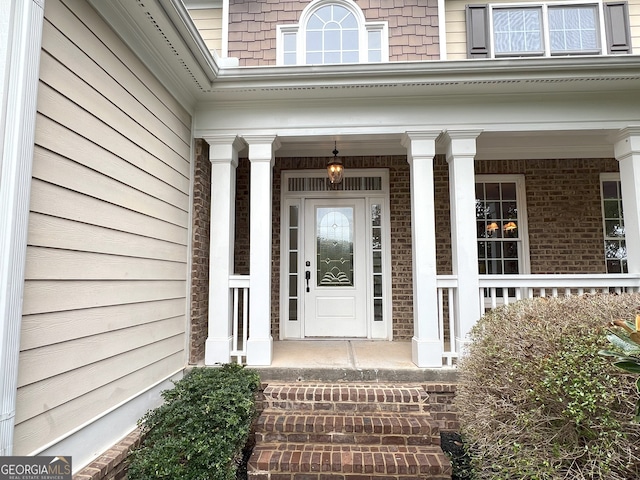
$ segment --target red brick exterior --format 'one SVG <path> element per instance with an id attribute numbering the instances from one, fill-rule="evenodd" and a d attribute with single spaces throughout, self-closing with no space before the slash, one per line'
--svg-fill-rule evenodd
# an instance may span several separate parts
<path id="1" fill-rule="evenodd" d="M 523 174 L 525 178 L 531 269 L 531 273 L 605 273 L 599 178 L 600 172 L 617 172 L 617 161 L 610 159 L 563 159 L 556 160 L 477 161 L 475 165 L 476 174 Z M 388 168 L 390 182 L 393 325 L 393 335 L 395 340 L 409 340 L 413 335 L 412 255 L 410 186 L 410 170 L 405 156 L 386 156 L 382 157 L 361 157 L 344 159 L 347 168 Z M 306 169 L 324 169 L 327 158 L 277 158 L 273 172 L 273 210 L 272 333 L 274 338 L 279 339 L 279 293 L 281 172 L 285 170 Z M 451 274 L 451 259 L 448 166 L 443 156 L 437 156 L 434 161 L 434 174 L 437 252 L 437 268 L 439 274 Z M 241 159 L 237 171 L 236 232 L 235 265 L 236 273 L 249 274 L 249 196 L 250 164 L 247 159 Z"/>
<path id="2" fill-rule="evenodd" d="M 302 10 L 311 2 L 260 0 L 262 1 L 230 0 L 229 11 L 229 56 L 239 58 L 241 66 L 276 65 L 276 25 L 298 24 Z M 357 0 L 357 4 L 363 11 L 366 21 L 387 21 L 389 33 L 389 61 L 414 61 L 439 59 L 439 47 L 437 5 L 437 0 Z"/>
<path id="3" fill-rule="evenodd" d="M 209 146 L 203 139 L 195 139 L 195 146 L 192 225 L 192 268 L 191 301 L 190 316 L 191 314 L 190 333 L 189 364 L 195 364 L 204 359 L 204 351 L 208 330 L 209 265 L 210 217 L 211 195 L 211 163 L 209 159 Z"/>
<path id="4" fill-rule="evenodd" d="M 129 452 L 139 446 L 142 438 L 140 429 L 136 429 L 119 442 L 103 453 L 86 467 L 81 470 L 73 476 L 73 480 L 121 480 L 126 479 L 126 472 L 127 466 L 126 459 Z"/>

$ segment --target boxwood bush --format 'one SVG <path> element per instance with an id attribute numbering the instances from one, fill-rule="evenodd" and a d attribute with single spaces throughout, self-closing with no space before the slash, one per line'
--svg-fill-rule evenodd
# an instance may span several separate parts
<path id="1" fill-rule="evenodd" d="M 259 386 L 259 375 L 234 363 L 217 368 L 195 368 L 181 380 L 175 383 L 175 387 L 162 393 L 165 403 L 156 409 L 148 412 L 139 422 L 143 429 L 144 439 L 140 447 L 130 455 L 127 476 L 129 480 L 165 479 L 170 480 L 231 480 L 236 478 L 236 471 L 242 460 L 242 451 L 247 441 L 255 414 L 255 394 Z"/>
<path id="2" fill-rule="evenodd" d="M 638 294 L 619 295 L 592 295 L 526 300 L 493 310 L 484 316 L 472 330 L 467 355 L 461 360 L 456 405 L 459 412 L 463 437 L 472 457 L 474 477 L 480 479 L 505 480 L 587 479 L 616 480 L 640 478 L 640 426 L 632 421 L 636 399 L 635 378 L 614 367 L 608 359 L 598 354 L 599 349 L 610 348 L 605 336 L 607 324 L 617 318 L 634 318 L 640 299 Z"/>

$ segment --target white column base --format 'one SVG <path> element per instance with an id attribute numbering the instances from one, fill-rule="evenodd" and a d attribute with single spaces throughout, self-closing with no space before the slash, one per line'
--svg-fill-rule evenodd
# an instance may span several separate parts
<path id="1" fill-rule="evenodd" d="M 270 336 L 269 338 L 261 339 L 255 339 L 249 338 L 247 342 L 247 356 L 246 361 L 248 366 L 270 366 L 272 362 L 273 350 L 273 338 Z"/>
<path id="2" fill-rule="evenodd" d="M 420 368 L 442 368 L 442 358 L 443 351 L 441 342 L 438 340 L 423 340 L 413 337 L 412 340 L 412 361 Z"/>
<path id="3" fill-rule="evenodd" d="M 205 343 L 205 365 L 210 366 L 220 364 L 231 363 L 232 336 L 227 338 L 208 338 Z"/>

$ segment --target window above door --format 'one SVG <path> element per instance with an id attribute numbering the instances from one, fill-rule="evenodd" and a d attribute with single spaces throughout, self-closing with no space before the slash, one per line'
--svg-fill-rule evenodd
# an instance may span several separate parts
<path id="1" fill-rule="evenodd" d="M 277 26 L 277 65 L 308 65 L 388 62 L 388 31 L 387 22 L 367 22 L 361 9 L 356 3 L 350 0 L 315 0 L 308 5 L 302 13 L 298 24 Z"/>
<path id="2" fill-rule="evenodd" d="M 534 3 L 467 5 L 466 9 L 468 57 L 473 58 L 487 57 L 491 58 L 512 57 L 587 55 L 631 53 L 629 18 L 627 2 L 544 2 Z"/>

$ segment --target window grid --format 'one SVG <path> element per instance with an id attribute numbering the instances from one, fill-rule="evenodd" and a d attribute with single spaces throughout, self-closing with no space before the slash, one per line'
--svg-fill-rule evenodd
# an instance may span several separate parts
<path id="1" fill-rule="evenodd" d="M 373 302 L 373 316 L 374 322 L 383 322 L 383 292 L 382 251 L 383 232 L 382 231 L 382 204 L 371 204 L 371 211 L 372 239 L 372 258 Z"/>
<path id="2" fill-rule="evenodd" d="M 298 225 L 299 215 L 299 210 L 297 205 L 290 205 L 289 210 L 289 274 L 288 272 L 289 280 L 288 294 L 289 310 L 289 321 L 298 321 L 298 303 L 299 299 L 298 284 L 299 280 L 298 265 L 299 239 L 299 229 Z"/>
<path id="3" fill-rule="evenodd" d="M 359 61 L 359 30 L 358 23 L 354 15 L 345 8 L 338 5 L 327 5 L 318 9 L 311 17 L 307 25 L 306 52 L 306 64 L 355 63 Z"/>
<path id="4" fill-rule="evenodd" d="M 627 261 L 627 257 L 621 188 L 621 184 L 620 180 L 611 180 L 603 179 L 601 183 L 604 230 L 604 250 L 607 273 L 628 273 Z"/>
<path id="5" fill-rule="evenodd" d="M 517 197 L 517 186 L 515 182 L 476 182 L 476 216 L 478 247 L 478 266 L 480 274 L 517 274 L 521 272 L 522 239 L 519 234 L 520 220 L 518 216 Z"/>
<path id="6" fill-rule="evenodd" d="M 545 56 L 575 54 L 599 54 L 602 50 L 602 40 L 599 33 L 602 26 L 602 15 L 601 2 L 596 3 L 584 3 L 544 4 L 521 6 L 492 5 L 491 25 L 493 41 L 491 47 L 494 56 Z"/>

